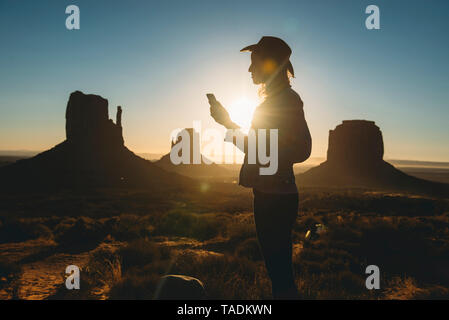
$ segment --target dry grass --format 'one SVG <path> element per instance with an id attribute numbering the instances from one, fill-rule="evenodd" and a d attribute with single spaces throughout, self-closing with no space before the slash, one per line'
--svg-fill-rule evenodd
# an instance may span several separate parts
<path id="1" fill-rule="evenodd" d="M 53 298 L 84 299 L 110 298 L 115 299 L 154 299 L 160 276 L 168 273 L 194 276 L 204 283 L 209 299 L 270 299 L 270 285 L 257 243 L 251 208 L 251 197 L 247 191 L 215 190 L 213 185 L 209 194 L 194 193 L 175 197 L 166 194 L 160 202 L 154 195 L 148 196 L 141 192 L 108 193 L 104 191 L 88 196 L 71 195 L 67 198 L 55 194 L 53 208 L 50 200 L 29 196 L 18 208 L 31 208 L 34 202 L 37 209 L 33 217 L 29 213 L 20 219 L 14 218 L 13 205 L 0 207 L 0 242 L 16 242 L 43 237 L 56 240 L 58 252 L 82 252 L 93 249 L 108 239 L 124 242 L 119 250 L 98 250 L 92 252 L 88 265 L 83 271 L 81 292 L 75 293 L 60 289 Z M 293 260 L 296 279 L 302 297 L 309 299 L 443 299 L 449 297 L 449 201 L 398 194 L 371 193 L 364 190 L 303 190 L 300 195 L 300 209 L 293 236 L 297 250 Z M 379 266 L 381 273 L 381 290 L 370 291 L 365 288 L 365 267 L 371 264 Z M 56 209 L 70 207 L 76 202 L 80 211 L 55 215 Z M 322 233 L 315 232 L 317 223 L 326 227 Z M 305 240 L 307 230 L 312 230 L 312 236 Z"/>

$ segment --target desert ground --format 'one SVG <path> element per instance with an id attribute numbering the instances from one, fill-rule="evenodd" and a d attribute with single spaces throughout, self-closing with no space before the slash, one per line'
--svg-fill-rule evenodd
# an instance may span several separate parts
<path id="1" fill-rule="evenodd" d="M 0 299 L 155 299 L 159 278 L 165 274 L 181 274 L 195 277 L 202 281 L 209 299 L 269 299 L 271 287 L 257 243 L 252 212 L 252 192 L 232 182 L 226 183 L 204 178 L 198 188 L 181 193 L 171 193 L 134 189 L 96 189 L 79 191 L 67 190 L 15 194 L 7 192 L 0 194 Z M 300 206 L 293 234 L 294 271 L 302 299 L 449 299 L 449 199 L 388 191 L 356 188 L 348 189 L 304 188 L 299 180 Z M 69 290 L 64 287 L 65 268 L 72 263 L 81 268 L 81 290 Z M 370 264 L 378 265 L 381 273 L 381 289 L 368 291 L 365 286 L 365 268 Z M 437 175 L 440 182 L 449 176 L 447 170 L 440 174 L 442 169 L 420 168 L 416 174 L 431 177 Z"/>

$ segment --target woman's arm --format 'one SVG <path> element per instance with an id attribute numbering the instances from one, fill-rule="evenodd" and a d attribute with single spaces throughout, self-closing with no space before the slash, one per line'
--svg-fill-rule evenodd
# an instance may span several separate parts
<path id="1" fill-rule="evenodd" d="M 209 102 L 211 106 L 210 109 L 210 113 L 216 122 L 222 125 L 228 129 L 226 133 L 225 141 L 232 143 L 243 152 L 246 153 L 248 142 L 247 144 L 248 139 L 247 135 L 240 130 L 240 126 L 233 122 L 230 117 L 227 111 L 221 104 L 221 103 L 216 100 L 210 100 Z"/>
<path id="2" fill-rule="evenodd" d="M 282 161 L 286 161 L 292 163 L 299 163 L 308 159 L 310 155 L 312 142 L 311 137 L 307 123 L 305 119 L 303 108 L 303 104 L 300 99 L 296 104 L 283 108 L 282 112 L 279 116 L 279 140 L 278 144 L 279 148 L 279 156 Z"/>
<path id="3" fill-rule="evenodd" d="M 240 127 L 232 121 L 227 110 L 224 108 L 220 102 L 214 99 L 213 100 L 209 100 L 210 108 L 210 114 L 215 121 L 220 124 L 224 126 L 228 129 L 239 129 Z"/>

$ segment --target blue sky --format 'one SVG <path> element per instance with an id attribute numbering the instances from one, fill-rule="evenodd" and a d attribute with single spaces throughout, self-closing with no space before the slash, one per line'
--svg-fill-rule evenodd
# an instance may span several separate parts
<path id="1" fill-rule="evenodd" d="M 109 100 L 110 117 L 114 118 L 115 105 L 123 105 L 124 142 L 135 152 L 165 152 L 169 150 L 169 134 L 175 128 L 192 126 L 192 121 L 201 120 L 204 127 L 217 127 L 210 118 L 205 93 L 212 92 L 226 106 L 245 96 L 251 99 L 257 99 L 257 88 L 252 83 L 248 73 L 249 55 L 238 52 L 241 47 L 257 42 L 263 34 L 282 37 L 294 50 L 291 59 L 295 69 L 293 87 L 304 100 L 306 117 L 313 137 L 312 156 L 324 156 L 327 149 L 328 131 L 346 119 L 373 119 L 383 131 L 386 158 L 449 161 L 448 103 L 449 99 L 449 18 L 449 1 L 418 1 L 393 0 L 287 1 L 106 1 L 100 0 L 62 1 L 1 0 L 0 5 L 0 135 L 0 150 L 26 149 L 45 150 L 65 139 L 64 124 L 65 108 L 70 92 L 77 90 L 101 95 Z M 81 15 L 81 29 L 69 31 L 65 27 L 65 7 L 71 4 L 79 5 Z M 367 30 L 364 25 L 366 8 L 370 3 L 380 7 L 381 30 Z"/>

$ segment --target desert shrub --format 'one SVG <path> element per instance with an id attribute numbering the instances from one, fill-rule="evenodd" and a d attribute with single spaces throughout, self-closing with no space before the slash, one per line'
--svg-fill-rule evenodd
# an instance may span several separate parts
<path id="1" fill-rule="evenodd" d="M 381 273 L 381 288 L 386 288 L 390 278 L 406 276 L 416 280 L 415 285 L 419 290 L 412 295 L 401 292 L 399 295 L 418 297 L 418 291 L 425 296 L 435 296 L 440 293 L 444 296 L 441 286 L 445 287 L 449 286 L 449 278 L 446 271 L 449 266 L 449 241 L 447 231 L 447 220 L 441 216 L 435 217 L 378 216 L 356 214 L 352 212 L 347 214 L 341 212 L 337 215 L 327 214 L 326 231 L 313 241 L 304 241 L 304 245 L 295 264 L 295 268 L 300 274 L 301 281 L 305 287 L 304 292 L 310 294 L 315 298 L 346 298 L 351 297 L 366 298 L 379 297 L 381 293 L 373 292 L 367 295 L 364 284 L 356 279 L 365 277 L 364 273 L 367 265 L 374 264 L 380 267 Z"/>
<path id="2" fill-rule="evenodd" d="M 142 267 L 151 263 L 162 259 L 166 260 L 170 258 L 170 253 L 169 249 L 165 247 L 161 247 L 154 243 L 146 239 L 139 239 L 129 243 L 124 247 L 120 248 L 118 251 L 118 255 L 120 256 L 122 268 L 123 272 L 127 272 L 130 268 Z"/>
<path id="3" fill-rule="evenodd" d="M 92 278 L 88 276 L 84 269 L 81 269 L 82 276 L 80 278 L 80 289 L 76 290 L 67 290 L 65 283 L 65 273 L 60 276 L 64 278 L 64 283 L 59 286 L 54 293 L 47 297 L 46 300 L 93 300 L 98 298 L 93 292 L 95 288 L 96 282 Z"/>
<path id="4" fill-rule="evenodd" d="M 427 285 L 423 287 L 419 287 L 417 282 L 414 278 L 408 277 L 393 277 L 389 282 L 385 294 L 385 299 L 408 300 L 412 299 L 427 300 L 433 300 L 442 299 L 447 300 L 449 297 L 449 288 L 438 285 Z"/>
<path id="5" fill-rule="evenodd" d="M 103 225 L 99 222 L 90 218 L 84 217 L 80 217 L 76 220 L 70 219 L 65 220 L 58 225 L 55 231 L 55 239 L 59 246 L 59 250 L 64 250 L 70 252 L 81 252 L 95 248 L 105 237 L 107 233 Z M 73 224 L 69 223 L 73 221 Z"/>
<path id="6" fill-rule="evenodd" d="M 439 253 L 437 247 L 441 249 L 441 245 L 437 245 L 431 240 L 433 228 L 427 224 L 417 223 L 416 218 L 387 219 L 383 218 L 371 218 L 368 224 L 362 219 L 354 220 L 345 226 L 346 231 L 339 230 L 338 226 L 331 227 L 325 237 L 330 246 L 344 246 L 347 252 L 358 259 L 363 265 L 374 264 L 381 266 L 383 271 L 393 275 L 407 274 L 428 281 L 437 281 L 442 279 L 437 276 L 441 272 L 432 272 L 435 266 L 449 265 L 449 256 Z"/>
<path id="7" fill-rule="evenodd" d="M 120 255 L 117 252 L 117 251 L 107 247 L 103 247 L 93 251 L 89 258 L 89 261 L 85 269 L 87 275 L 96 286 L 106 285 L 110 287 L 121 279 L 122 275 L 122 268 Z"/>
<path id="8" fill-rule="evenodd" d="M 124 247 L 120 248 L 117 252 L 121 262 L 121 269 L 123 273 L 121 280 L 115 283 L 112 287 L 109 295 L 110 299 L 153 299 L 157 285 L 161 276 L 166 273 L 170 266 L 171 253 L 169 248 L 160 246 L 147 239 L 138 239 L 129 243 Z"/>
<path id="9" fill-rule="evenodd" d="M 10 298 L 14 299 L 18 299 L 18 281 L 20 277 L 22 271 L 20 266 L 13 262 L 4 259 L 0 259 L 0 290 L 4 290 Z"/>
<path id="10" fill-rule="evenodd" d="M 200 240 L 207 240 L 216 237 L 219 233 L 221 228 L 221 224 L 214 214 L 199 214 L 183 212 L 171 211 L 161 217 L 156 226 L 155 232 L 159 235 L 184 236 Z"/>
<path id="11" fill-rule="evenodd" d="M 189 251 L 185 251 L 169 260 L 161 260 L 152 262 L 142 267 L 138 268 L 129 269 L 118 283 L 114 285 L 110 292 L 110 299 L 153 299 L 160 277 L 166 273 L 188 275 L 199 279 L 204 285 L 209 299 L 251 299 L 268 298 L 270 294 L 270 284 L 262 263 L 256 263 L 246 258 L 241 258 L 229 255 L 202 255 Z"/>
<path id="12" fill-rule="evenodd" d="M 0 288 L 1 288 L 7 285 L 20 274 L 21 270 L 20 266 L 13 262 L 4 259 L 0 259 Z"/>
<path id="13" fill-rule="evenodd" d="M 2 219 L 4 220 L 0 220 L 0 243 L 16 242 L 20 242 L 38 238 L 42 237 L 45 238 L 50 238 L 53 236 L 51 230 L 45 225 L 41 223 L 27 219 L 7 218 Z"/>
<path id="14" fill-rule="evenodd" d="M 229 239 L 230 242 L 241 242 L 247 239 L 256 237 L 256 231 L 255 226 L 253 220 L 252 222 L 244 221 L 233 220 L 226 225 L 226 234 Z"/>
<path id="15" fill-rule="evenodd" d="M 147 217 L 143 217 L 135 215 L 126 214 L 121 216 L 112 218 L 105 221 L 105 226 L 106 230 L 110 233 L 112 237 L 120 241 L 128 241 L 144 237 L 150 237 L 154 229 L 154 228 L 151 222 Z"/>
<path id="16" fill-rule="evenodd" d="M 434 199 L 428 198 L 410 197 L 406 194 L 402 195 L 368 194 L 361 190 L 348 190 L 344 191 L 338 190 L 332 190 L 332 192 L 307 192 L 301 193 L 300 205 L 303 211 L 308 211 L 321 210 L 329 212 L 337 210 L 352 211 L 356 211 L 364 213 L 373 213 L 391 216 L 436 216 L 446 212 L 449 208 L 449 202 L 444 199 Z"/>
<path id="17" fill-rule="evenodd" d="M 362 298 L 362 297 L 367 295 L 368 291 L 365 286 L 365 279 L 364 275 L 358 274 L 346 270 L 341 272 L 325 273 L 316 279 L 317 298 L 330 299 L 352 299 L 356 297 Z"/>
<path id="18" fill-rule="evenodd" d="M 245 258 L 228 255 L 198 255 L 188 252 L 184 252 L 177 257 L 171 273 L 183 274 L 195 277 L 202 281 L 205 286 L 206 291 L 210 299 L 253 299 L 268 298 L 270 295 L 271 286 L 262 262 L 255 262 Z"/>
<path id="19" fill-rule="evenodd" d="M 68 299 L 66 300 L 95 299 L 106 298 L 109 291 L 115 284 L 121 281 L 122 275 L 120 260 L 114 249 L 106 246 L 106 247 L 95 249 L 90 255 L 87 265 L 80 270 L 82 275 L 80 278 L 80 290 L 67 290 L 65 283 L 60 286 L 55 293 L 48 298 L 49 300 L 58 299 L 56 300 Z M 65 278 L 65 274 L 61 275 Z"/>
<path id="20" fill-rule="evenodd" d="M 352 256 L 344 250 L 334 250 L 321 246 L 309 245 L 302 250 L 299 256 L 294 259 L 294 270 L 299 281 L 299 286 L 300 296 L 305 299 L 340 299 L 369 298 L 373 296 L 373 293 L 366 290 L 364 269 L 356 257 Z"/>
<path id="21" fill-rule="evenodd" d="M 124 300 L 147 299 L 155 299 L 155 292 L 160 279 L 160 275 L 156 274 L 129 274 L 111 288 L 109 295 L 109 299 L 115 300 L 116 299 Z"/>
<path id="22" fill-rule="evenodd" d="M 235 251 L 235 255 L 238 257 L 245 257 L 250 260 L 257 261 L 259 261 L 263 259 L 259 245 L 259 244 L 256 238 L 250 238 L 245 240 L 240 244 L 238 245 Z"/>

